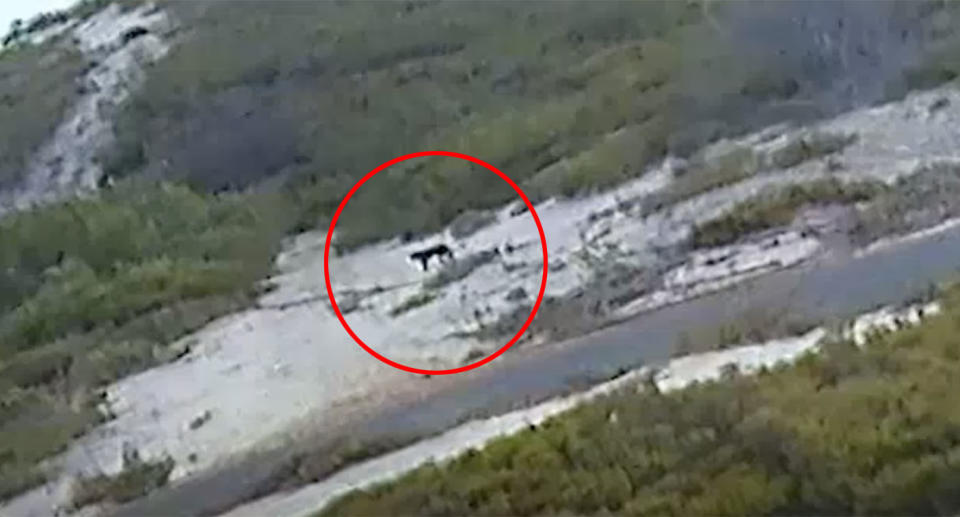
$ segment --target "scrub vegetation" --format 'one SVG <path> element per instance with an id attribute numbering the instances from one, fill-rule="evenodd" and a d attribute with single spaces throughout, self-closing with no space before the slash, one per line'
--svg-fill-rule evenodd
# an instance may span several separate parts
<path id="1" fill-rule="evenodd" d="M 415 150 L 442 149 L 472 154 L 504 170 L 534 198 L 584 194 L 637 176 L 667 153 L 688 156 L 707 142 L 785 119 L 805 120 L 844 106 L 816 101 L 831 71 L 810 68 L 808 62 L 776 55 L 777 66 L 752 42 L 730 41 L 714 24 L 735 23 L 744 15 L 735 4 L 721 6 L 699 2 L 471 2 L 410 1 L 406 2 L 169 2 L 168 8 L 190 32 L 150 73 L 145 84 L 116 120 L 118 142 L 102 156 L 107 169 L 114 177 L 140 174 L 187 182 L 197 188 L 214 190 L 266 185 L 281 190 L 298 213 L 296 228 L 311 228 L 330 215 L 348 189 L 367 171 L 392 158 Z M 421 233 L 438 230 L 466 211 L 492 208 L 512 199 L 513 190 L 484 170 L 454 159 L 440 158 L 404 163 L 374 177 L 348 204 L 337 244 L 347 248 L 405 232 Z M 891 8 L 904 23 L 923 24 L 952 12 L 951 5 L 908 3 Z M 741 179 L 744 171 L 726 165 L 716 175 L 689 174 L 692 185 L 681 197 Z M 887 82 L 902 84 L 904 72 L 892 72 Z M 950 43 L 953 32 L 942 30 L 936 40 Z M 777 15 L 769 6 L 755 16 Z M 831 52 L 819 47 L 806 49 L 814 54 Z"/>
<path id="2" fill-rule="evenodd" d="M 848 183 L 833 178 L 794 185 L 784 188 L 769 188 L 752 198 L 737 205 L 727 214 L 694 227 L 692 240 L 695 247 L 710 247 L 730 244 L 747 235 L 772 228 L 789 225 L 795 218 L 799 209 L 805 206 L 820 204 L 850 204 L 871 200 L 887 189 L 883 183 L 863 181 Z"/>
<path id="3" fill-rule="evenodd" d="M 795 363 L 744 376 L 730 368 L 723 379 L 664 394 L 632 387 L 576 409 L 512 437 L 500 439 L 444 465 L 426 465 L 394 482 L 345 496 L 317 515 L 587 515 L 604 514 L 641 515 L 953 514 L 960 510 L 960 501 L 954 489 L 960 477 L 960 436 L 953 386 L 960 359 L 960 291 L 954 288 L 945 294 L 945 311 L 916 327 L 873 336 L 862 348 L 843 340 L 824 341 L 821 352 L 808 354 Z"/>
<path id="4" fill-rule="evenodd" d="M 285 236 L 323 223 L 357 179 L 378 164 L 414 150 L 443 149 L 472 154 L 504 170 L 535 198 L 580 195 L 637 176 L 667 153 L 688 156 L 705 143 L 787 118 L 808 119 L 845 106 L 784 112 L 784 102 L 815 100 L 827 71 L 810 72 L 802 60 L 772 67 L 753 53 L 765 47 L 728 42 L 713 24 L 737 7 L 696 2 L 446 2 L 413 0 L 404 2 L 160 2 L 181 26 L 170 54 L 149 68 L 143 88 L 133 94 L 115 119 L 116 141 L 99 159 L 117 186 L 81 200 L 61 202 L 0 218 L 0 498 L 6 498 L 45 479 L 44 460 L 104 418 L 95 408 L 106 383 L 189 352 L 169 345 L 213 319 L 251 304 Z M 462 163 L 439 159 L 412 162 L 377 176 L 348 204 L 336 243 L 344 249 L 406 232 L 416 234 L 440 229 L 464 212 L 493 208 L 515 196 L 508 185 Z M 19 180 L 25 161 L 50 133 L 77 95 L 74 80 L 87 65 L 65 40 L 42 45 L 18 44 L 0 53 L 0 188 Z M 557 477 L 557 483 L 608 475 L 611 483 L 556 485 L 551 505 L 580 500 L 584 511 L 627 499 L 618 496 L 643 485 L 616 469 Z M 935 65 L 919 59 L 905 85 L 930 84 L 955 77 L 955 63 L 940 54 Z M 955 8 L 951 4 L 906 2 L 901 7 L 909 20 L 934 20 Z M 703 185 L 691 185 L 682 197 L 737 180 L 744 170 L 728 166 Z M 497 494 L 490 512 L 523 513 L 531 509 Z M 649 398 L 649 415 L 672 414 L 671 398 Z M 695 405 L 677 431 L 693 430 L 706 410 Z M 89 17 L 107 1 L 89 0 L 72 13 Z M 661 460 L 667 463 L 702 458 L 691 448 Z M 726 476 L 748 476 L 766 488 L 756 471 L 743 467 Z M 491 461 L 515 461 L 495 447 Z M 763 492 L 778 502 L 783 484 Z M 521 495 L 537 502 L 542 493 L 532 488 Z M 525 486 L 519 477 L 488 478 Z M 438 491 L 437 505 L 457 504 Z M 953 31 L 941 28 L 940 40 L 951 41 Z M 489 492 L 477 477 L 478 497 Z M 396 510 L 415 509 L 401 501 Z"/>
<path id="5" fill-rule="evenodd" d="M 24 45 L 12 50 L 0 50 L 0 188 L 7 188 L 21 179 L 23 167 L 31 156 L 50 136 L 78 95 L 78 79 L 84 70 L 86 63 L 81 54 L 58 40 L 52 40 L 40 45 Z"/>

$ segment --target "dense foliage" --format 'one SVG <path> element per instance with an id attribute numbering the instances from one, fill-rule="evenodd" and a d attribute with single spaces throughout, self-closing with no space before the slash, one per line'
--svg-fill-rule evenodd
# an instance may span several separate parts
<path id="1" fill-rule="evenodd" d="M 818 514 L 915 515 L 956 514 L 960 509 L 956 487 L 960 480 L 960 418 L 954 398 L 955 373 L 960 367 L 960 298 L 956 289 L 947 296 L 946 311 L 917 327 L 875 337 L 861 349 L 846 341 L 826 342 L 821 353 L 807 355 L 795 364 L 744 377 L 729 370 L 723 380 L 664 394 L 630 388 L 552 419 L 540 426 L 471 452 L 446 465 L 425 465 L 397 482 L 350 494 L 326 509 L 322 515 L 706 515 L 799 515 Z"/>
<path id="2" fill-rule="evenodd" d="M 0 219 L 0 355 L 0 497 L 38 480 L 38 460 L 56 451 L 97 420 L 95 389 L 103 384 L 175 356 L 178 352 L 167 348 L 168 343 L 219 316 L 252 302 L 255 282 L 267 274 L 284 233 L 275 231 L 287 215 L 273 208 L 281 205 L 261 196 L 255 199 L 239 195 L 214 196 L 196 193 L 185 187 L 165 184 L 128 183 L 94 198 L 70 201 Z"/>

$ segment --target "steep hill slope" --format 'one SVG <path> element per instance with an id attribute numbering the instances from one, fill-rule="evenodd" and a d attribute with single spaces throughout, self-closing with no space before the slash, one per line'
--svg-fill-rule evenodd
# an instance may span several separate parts
<path id="1" fill-rule="evenodd" d="M 360 381 L 410 381 L 378 369 L 346 339 L 325 306 L 318 248 L 327 219 L 345 191 L 369 168 L 405 152 L 436 148 L 471 153 L 505 170 L 539 203 L 553 257 L 547 303 L 529 342 L 547 343 L 752 276 L 806 261 L 832 245 L 807 231 L 809 220 L 854 218 L 856 225 L 831 232 L 860 245 L 958 216 L 955 123 L 960 102 L 951 86 L 836 118 L 835 114 L 955 78 L 955 5 L 943 2 L 770 4 L 543 2 L 187 2 L 131 3 L 89 2 L 35 43 L 25 42 L 0 53 L 0 197 L 7 212 L 0 221 L 0 493 L 8 497 L 51 478 L 68 487 L 71 475 L 115 474 L 130 443 L 153 459 L 176 456 L 162 479 L 188 477 L 286 430 L 310 408 L 322 413 L 376 387 Z M 428 160 L 382 174 L 349 204 L 336 237 L 338 288 L 355 303 L 351 321 L 389 343 L 390 352 L 424 366 L 461 364 L 488 350 L 527 313 L 539 265 L 528 217 L 509 205 L 514 193 L 493 177 L 451 161 Z M 440 240 L 451 241 L 471 266 L 426 277 L 401 265 L 405 254 Z M 180 384 L 184 376 L 203 380 L 203 395 L 161 388 Z M 506 241 L 519 250 L 507 259 L 488 254 Z M 232 419 L 204 413 L 217 404 L 236 409 Z M 69 496 L 30 491 L 43 504 Z M 257 387 L 265 399 L 228 397 Z M 79 437 L 95 451 L 65 447 Z M 183 411 L 164 412 L 172 399 Z"/>

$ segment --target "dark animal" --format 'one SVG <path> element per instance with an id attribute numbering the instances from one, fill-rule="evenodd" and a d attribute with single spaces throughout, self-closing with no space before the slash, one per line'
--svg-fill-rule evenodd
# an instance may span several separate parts
<path id="1" fill-rule="evenodd" d="M 424 271 L 428 271 L 428 262 L 432 257 L 436 256 L 442 261 L 453 260 L 453 253 L 451 249 L 444 244 L 441 244 L 413 253 L 409 255 L 410 260 L 420 262 Z"/>

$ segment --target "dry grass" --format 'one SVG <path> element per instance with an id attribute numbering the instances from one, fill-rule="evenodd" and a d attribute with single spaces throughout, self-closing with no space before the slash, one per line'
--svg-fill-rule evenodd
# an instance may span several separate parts
<path id="1" fill-rule="evenodd" d="M 23 167 L 34 152 L 51 136 L 69 108 L 78 97 L 76 80 L 84 71 L 86 64 L 80 53 L 61 40 L 55 39 L 38 46 L 22 45 L 0 53 L 0 188 L 8 188 L 20 180 Z"/>
<path id="2" fill-rule="evenodd" d="M 430 291 L 422 291 L 411 296 L 406 299 L 397 306 L 391 309 L 389 315 L 394 318 L 426 305 L 432 302 L 438 297 L 437 293 Z"/>

